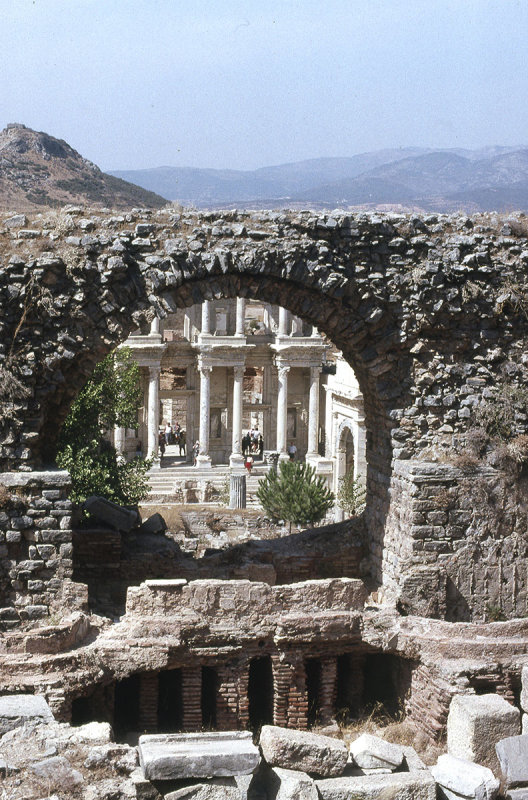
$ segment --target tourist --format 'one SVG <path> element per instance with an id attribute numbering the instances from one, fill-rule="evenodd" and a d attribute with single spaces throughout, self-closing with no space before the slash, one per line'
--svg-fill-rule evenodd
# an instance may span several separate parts
<path id="1" fill-rule="evenodd" d="M 246 435 L 242 437 L 242 452 L 244 456 L 248 453 L 250 447 L 251 441 L 250 432 L 248 431 Z"/>
<path id="2" fill-rule="evenodd" d="M 197 460 L 199 453 L 200 447 L 198 439 L 193 446 L 192 450 L 193 454 L 193 466 L 197 466 Z"/>
<path id="3" fill-rule="evenodd" d="M 253 457 L 249 452 L 245 459 L 245 468 L 247 469 L 248 473 L 249 474 L 250 474 L 252 469 L 253 463 Z"/>
<path id="4" fill-rule="evenodd" d="M 288 446 L 288 451 L 289 459 L 292 461 L 296 458 L 297 448 L 293 441 L 291 441 L 289 448 Z"/>
<path id="5" fill-rule="evenodd" d="M 165 427 L 165 437 L 166 445 L 167 445 L 171 444 L 172 432 L 172 427 L 169 421 L 167 421 Z"/>
<path id="6" fill-rule="evenodd" d="M 180 428 L 179 434 L 179 438 L 178 442 L 179 446 L 179 454 L 180 456 L 185 455 L 186 449 L 186 435 L 184 430 Z"/>
<path id="7" fill-rule="evenodd" d="M 164 430 L 160 430 L 158 437 L 158 442 L 159 448 L 160 458 L 164 456 L 165 452 L 166 445 L 165 438 L 163 431 Z"/>
<path id="8" fill-rule="evenodd" d="M 264 442 L 262 434 L 260 434 L 259 437 L 258 444 L 258 448 L 259 456 L 260 460 L 263 460 L 264 448 Z"/>

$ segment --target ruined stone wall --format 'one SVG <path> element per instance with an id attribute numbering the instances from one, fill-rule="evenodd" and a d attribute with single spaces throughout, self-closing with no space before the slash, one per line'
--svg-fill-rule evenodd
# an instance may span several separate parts
<path id="1" fill-rule="evenodd" d="M 405 575 L 400 587 L 400 607 L 402 611 L 453 620 L 497 620 L 526 615 L 528 611 L 528 576 L 526 568 L 528 553 L 526 478 L 489 467 L 474 467 L 467 473 L 450 465 L 400 461 L 395 463 L 393 482 L 395 497 L 392 514 L 387 523 L 385 545 L 389 554 L 385 560 L 384 578 L 387 584 L 396 585 L 401 575 Z"/>
<path id="2" fill-rule="evenodd" d="M 2 489 L 0 512 L 0 630 L 5 630 L 24 622 L 41 619 L 56 611 L 65 603 L 71 611 L 77 608 L 86 600 L 84 588 L 72 585 L 72 504 L 68 498 L 70 484 L 69 475 L 64 472 L 14 472 L 0 474 L 0 485 Z"/>
<path id="3" fill-rule="evenodd" d="M 7 471 L 33 469 L 53 461 L 58 432 L 72 400 L 99 360 L 138 326 L 145 326 L 153 314 L 164 315 L 213 297 L 251 296 L 286 307 L 326 333 L 354 368 L 365 401 L 368 473 L 367 525 L 373 572 L 390 593 L 398 597 L 407 578 L 417 591 L 418 563 L 430 575 L 443 562 L 469 613 L 478 615 L 504 582 L 520 583 L 513 595 L 523 596 L 522 572 L 526 567 L 519 538 L 519 573 L 504 569 L 504 559 L 496 558 L 496 576 L 475 578 L 476 590 L 462 587 L 455 562 L 459 558 L 452 520 L 447 552 L 435 532 L 419 537 L 409 532 L 414 482 L 398 475 L 399 463 L 438 460 L 464 439 L 474 408 L 485 398 L 493 399 L 503 383 L 522 391 L 528 377 L 525 355 L 528 335 L 526 269 L 528 245 L 521 219 L 508 224 L 487 217 L 368 215 L 260 212 L 175 213 L 169 210 L 157 212 L 134 211 L 124 215 L 101 212 L 85 217 L 77 211 L 34 218 L 29 232 L 0 226 L 0 381 L 3 409 L 0 421 L 0 462 Z M 501 537 L 522 536 L 517 520 L 525 500 L 519 495 L 519 509 L 505 516 Z M 527 413 L 518 407 L 514 427 L 519 435 L 528 432 Z M 523 602 L 501 598 L 506 613 L 517 613 Z M 426 520 L 425 527 L 442 528 L 444 523 Z M 434 507 L 425 513 L 441 515 L 446 510 Z M 442 614 L 441 597 L 432 612 Z M 470 559 L 479 558 L 477 541 Z"/>

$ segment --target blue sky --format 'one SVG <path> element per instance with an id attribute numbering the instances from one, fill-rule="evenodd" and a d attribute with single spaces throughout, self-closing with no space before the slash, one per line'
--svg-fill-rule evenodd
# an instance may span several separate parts
<path id="1" fill-rule="evenodd" d="M 528 0 L 245 0 L 0 0 L 0 128 L 15 121 L 61 138 L 104 169 L 148 168 L 163 165 L 246 169 L 322 156 L 347 156 L 374 149 L 403 146 L 456 147 L 528 143 Z"/>

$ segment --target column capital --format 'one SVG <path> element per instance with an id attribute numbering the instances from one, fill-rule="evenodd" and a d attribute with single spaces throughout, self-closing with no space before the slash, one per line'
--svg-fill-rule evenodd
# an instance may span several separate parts
<path id="1" fill-rule="evenodd" d="M 149 365 L 148 367 L 150 379 L 160 374 L 161 370 L 161 365 L 159 364 L 155 364 L 157 365 Z"/>
<path id="2" fill-rule="evenodd" d="M 198 369 L 200 373 L 204 376 L 209 376 L 213 369 L 212 365 L 200 363 L 198 365 Z"/>
<path id="3" fill-rule="evenodd" d="M 245 369 L 245 365 L 236 365 L 234 366 L 233 367 L 233 373 L 235 378 L 240 380 L 240 379 L 244 377 Z"/>
<path id="4" fill-rule="evenodd" d="M 310 368 L 311 376 L 315 377 L 320 375 L 322 371 L 322 365 L 311 365 Z"/>
<path id="5" fill-rule="evenodd" d="M 278 364 L 277 367 L 279 376 L 281 379 L 285 377 L 289 372 L 291 368 L 291 366 L 286 364 Z"/>

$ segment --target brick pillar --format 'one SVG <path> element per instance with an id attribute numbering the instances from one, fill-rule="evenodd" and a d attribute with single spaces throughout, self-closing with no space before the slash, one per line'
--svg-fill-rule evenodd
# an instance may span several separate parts
<path id="1" fill-rule="evenodd" d="M 239 697 L 237 676 L 232 669 L 226 666 L 218 667 L 218 683 L 217 706 L 217 728 L 220 730 L 237 730 L 239 727 L 238 714 L 238 699 Z"/>
<path id="2" fill-rule="evenodd" d="M 182 701 L 183 705 L 182 722 L 182 728 L 184 732 L 191 732 L 201 730 L 202 724 L 201 699 L 201 667 L 197 665 L 182 668 Z"/>
<path id="3" fill-rule="evenodd" d="M 274 683 L 274 724 L 276 725 L 304 730 L 308 728 L 308 704 L 305 667 L 301 656 L 296 656 L 288 661 L 281 662 L 279 655 L 274 655 L 272 660 Z"/>
<path id="4" fill-rule="evenodd" d="M 245 730 L 249 728 L 249 696 L 248 692 L 249 682 L 249 665 L 245 664 L 240 666 L 238 670 L 237 679 L 238 705 L 238 729 Z"/>
<path id="5" fill-rule="evenodd" d="M 140 675 L 139 701 L 139 730 L 149 733 L 156 732 L 158 728 L 158 673 L 154 672 L 148 672 Z"/>
<path id="6" fill-rule="evenodd" d="M 319 703 L 319 722 L 323 725 L 329 724 L 335 714 L 335 707 L 337 691 L 337 657 L 326 657 L 320 659 L 321 671 L 321 677 Z"/>

